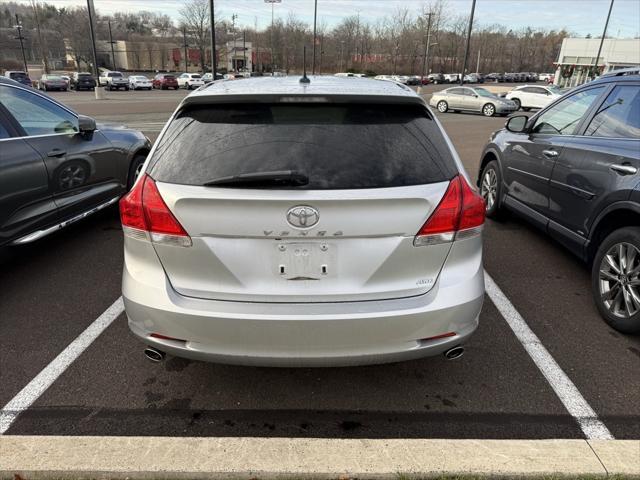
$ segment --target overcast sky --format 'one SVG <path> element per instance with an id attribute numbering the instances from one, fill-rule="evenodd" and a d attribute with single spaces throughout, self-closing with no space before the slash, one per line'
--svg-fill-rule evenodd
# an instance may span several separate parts
<path id="1" fill-rule="evenodd" d="M 528 26 L 538 28 L 559 29 L 564 27 L 580 36 L 588 34 L 596 36 L 601 34 L 611 0 L 477 0 L 476 19 L 483 24 L 497 23 L 516 29 Z M 378 18 L 392 14 L 399 7 L 406 7 L 416 16 L 429 1 L 424 0 L 318 0 L 318 20 L 323 20 L 331 27 L 347 16 L 360 13 L 361 18 L 374 22 Z M 219 17 L 229 19 L 233 13 L 238 15 L 238 25 L 254 25 L 256 18 L 259 27 L 265 27 L 271 20 L 271 7 L 262 0 L 214 0 Z M 173 0 L 94 0 L 95 7 L 101 14 L 111 14 L 115 12 L 145 10 L 165 13 L 178 20 L 178 11 L 185 1 Z M 608 35 L 626 37 L 640 36 L 640 0 L 615 0 L 609 27 Z M 311 25 L 313 21 L 313 0 L 284 0 L 275 6 L 275 17 L 286 17 L 289 11 Z M 469 14 L 472 0 L 446 0 L 451 12 L 457 14 Z M 47 0 L 58 7 L 86 5 L 86 0 Z M 27 4 L 29 0 L 18 0 Z"/>

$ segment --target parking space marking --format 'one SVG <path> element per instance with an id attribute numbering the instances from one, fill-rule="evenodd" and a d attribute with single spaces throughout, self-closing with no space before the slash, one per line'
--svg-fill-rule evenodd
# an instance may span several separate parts
<path id="1" fill-rule="evenodd" d="M 0 435 L 4 434 L 19 415 L 23 411 L 30 407 L 53 383 L 99 336 L 118 316 L 124 312 L 124 304 L 121 296 L 114 303 L 95 320 L 49 364 L 35 377 L 12 399 L 0 411 Z"/>
<path id="2" fill-rule="evenodd" d="M 587 440 L 610 440 L 614 438 L 610 432 L 570 379 L 561 368 L 513 305 L 487 272 L 485 270 L 485 286 L 486 292 L 529 355 L 547 380 L 569 413 L 577 421 Z"/>

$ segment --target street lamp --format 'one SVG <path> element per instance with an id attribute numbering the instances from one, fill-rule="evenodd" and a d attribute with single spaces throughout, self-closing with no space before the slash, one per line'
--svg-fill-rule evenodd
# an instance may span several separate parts
<path id="1" fill-rule="evenodd" d="M 17 31 L 17 36 L 13 38 L 20 40 L 20 43 L 23 60 L 25 73 L 28 75 L 28 70 L 26 58 L 23 41 L 28 39 L 22 35 L 22 30 L 23 28 L 17 13 L 15 14 L 16 24 L 14 27 Z"/>
<path id="2" fill-rule="evenodd" d="M 271 50 L 271 54 L 272 72 L 273 72 L 275 68 L 274 51 L 273 36 L 274 24 L 274 4 L 278 3 L 278 4 L 282 3 L 282 0 L 264 0 L 265 3 L 267 3 L 271 4 L 272 15 L 271 28 L 270 36 Z"/>

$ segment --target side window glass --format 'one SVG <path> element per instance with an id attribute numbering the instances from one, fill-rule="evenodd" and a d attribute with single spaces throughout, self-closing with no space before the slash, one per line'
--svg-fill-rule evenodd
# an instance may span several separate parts
<path id="1" fill-rule="evenodd" d="M 451 94 L 458 95 L 462 94 L 461 90 L 463 89 L 458 88 L 448 89 L 447 93 Z"/>
<path id="2" fill-rule="evenodd" d="M 571 95 L 541 114 L 537 119 L 533 128 L 532 133 L 562 135 L 570 135 L 574 134 L 584 115 L 594 102 L 601 94 L 604 90 L 606 86 L 600 86 Z"/>
<path id="3" fill-rule="evenodd" d="M 605 137 L 640 139 L 640 86 L 617 86 L 609 95 L 592 120 L 585 132 L 585 135 Z"/>
<path id="4" fill-rule="evenodd" d="M 20 89 L 4 86 L 0 86 L 0 102 L 8 110 L 29 136 L 53 134 L 72 134 L 78 132 L 78 121 L 77 117 L 55 104 L 33 93 Z"/>
<path id="5" fill-rule="evenodd" d="M 0 123 L 0 139 L 3 139 L 10 138 L 11 135 L 9 133 L 2 123 Z"/>

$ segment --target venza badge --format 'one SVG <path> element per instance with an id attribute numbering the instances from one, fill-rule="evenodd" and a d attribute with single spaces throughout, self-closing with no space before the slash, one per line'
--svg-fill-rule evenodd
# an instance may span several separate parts
<path id="1" fill-rule="evenodd" d="M 319 222 L 319 214 L 318 210 L 310 206 L 301 205 L 290 208 L 287 213 L 286 218 L 290 225 L 296 228 L 304 229 L 313 227 Z"/>

